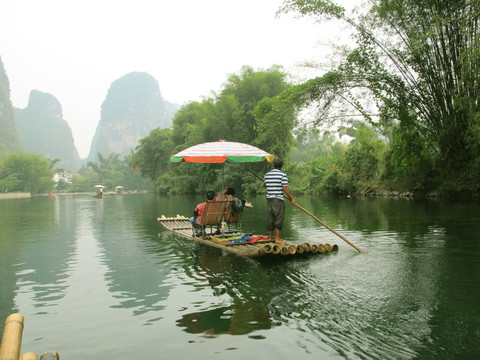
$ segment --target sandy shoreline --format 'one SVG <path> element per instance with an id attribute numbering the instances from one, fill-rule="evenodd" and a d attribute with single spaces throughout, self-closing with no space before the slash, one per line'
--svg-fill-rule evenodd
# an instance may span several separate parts
<path id="1" fill-rule="evenodd" d="M 7 192 L 5 193 L 0 193 L 0 200 L 5 199 L 11 199 L 30 198 L 31 196 L 31 194 L 26 192 Z"/>

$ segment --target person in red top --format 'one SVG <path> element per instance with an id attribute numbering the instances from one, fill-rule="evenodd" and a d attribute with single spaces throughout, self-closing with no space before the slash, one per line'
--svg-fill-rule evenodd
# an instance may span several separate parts
<path id="1" fill-rule="evenodd" d="M 205 202 L 198 204 L 194 210 L 194 216 L 190 218 L 190 221 L 192 225 L 192 236 L 196 236 L 197 232 L 202 230 L 203 224 L 202 226 L 203 220 L 203 214 L 206 206 L 206 202 Z M 215 192 L 209 189 L 206 193 L 207 202 L 213 202 L 215 197 Z"/>

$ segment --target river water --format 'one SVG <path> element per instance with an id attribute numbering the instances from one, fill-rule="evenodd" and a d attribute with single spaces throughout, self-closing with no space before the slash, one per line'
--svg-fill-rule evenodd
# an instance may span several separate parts
<path id="1" fill-rule="evenodd" d="M 215 358 L 238 359 L 252 358 L 271 359 L 480 359 L 480 207 L 478 202 L 458 202 L 442 200 L 356 199 L 297 198 L 298 203 L 367 253 L 362 254 L 300 210 L 288 204 L 282 237 L 290 241 L 339 244 L 339 252 L 292 259 L 243 258 L 199 245 L 163 230 L 155 219 L 161 215 L 189 214 L 202 197 L 139 195 L 95 197 L 86 195 L 43 197 L 0 201 L 0 314 L 3 321 L 11 313 L 18 312 L 26 317 L 21 352 L 56 350 L 63 359 L 208 359 Z M 264 235 L 265 200 L 262 196 L 249 198 L 255 208 L 245 210 L 242 219 L 242 229 Z"/>

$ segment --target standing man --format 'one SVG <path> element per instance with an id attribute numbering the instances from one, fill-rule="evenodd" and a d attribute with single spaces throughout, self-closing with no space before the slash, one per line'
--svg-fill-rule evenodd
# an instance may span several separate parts
<path id="1" fill-rule="evenodd" d="M 280 238 L 285 211 L 284 194 L 295 207 L 296 202 L 290 192 L 288 185 L 288 180 L 287 175 L 283 172 L 281 170 L 283 164 L 281 160 L 276 157 L 273 163 L 274 168 L 265 175 L 264 180 L 264 185 L 267 190 L 267 229 L 270 233 L 270 238 L 273 242 L 274 238 L 273 232 L 275 229 L 275 243 L 285 243 L 285 241 Z"/>

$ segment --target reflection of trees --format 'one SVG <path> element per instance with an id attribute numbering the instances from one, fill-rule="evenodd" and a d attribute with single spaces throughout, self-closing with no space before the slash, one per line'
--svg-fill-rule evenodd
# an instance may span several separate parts
<path id="1" fill-rule="evenodd" d="M 247 334 L 256 330 L 269 329 L 272 327 L 267 306 L 257 299 L 245 303 L 237 302 L 229 306 L 208 310 L 190 313 L 182 316 L 177 322 L 178 326 L 183 327 L 186 332 L 195 334 L 202 333 L 206 335 L 216 335 L 221 334 L 240 335 Z"/>
<path id="2" fill-rule="evenodd" d="M 237 256 L 222 254 L 218 249 L 211 249 L 199 244 L 196 249 L 196 260 L 195 277 L 206 280 L 212 289 L 220 304 L 212 310 L 212 305 L 208 303 L 205 310 L 192 312 L 184 315 L 177 321 L 177 325 L 183 328 L 187 332 L 197 334 L 213 335 L 224 334 L 239 335 L 246 334 L 259 330 L 270 329 L 272 326 L 269 309 L 269 292 L 267 278 L 259 272 L 258 263 Z"/>
<path id="3" fill-rule="evenodd" d="M 6 247 L 0 249 L 2 269 L 7 274 L 1 274 L 1 293 L 0 304 L 13 303 L 8 309 L 1 308 L 1 314 L 4 320 L 6 314 L 22 310 L 14 307 L 20 305 L 13 302 L 16 295 L 17 283 L 21 283 L 22 288 L 31 288 L 32 292 L 29 296 L 33 297 L 34 307 L 44 307 L 46 303 L 62 299 L 66 293 L 69 263 L 75 253 L 76 221 L 76 215 L 70 198 L 45 198 L 22 199 L 9 201 L 7 212 L 1 212 L 3 220 L 7 221 L 6 226 L 0 226 L 7 231 L 2 231 L 1 244 Z M 8 234 L 10 228 L 15 232 L 12 236 Z M 8 243 L 2 240 L 4 236 Z"/>
<path id="4" fill-rule="evenodd" d="M 167 298 L 170 290 L 170 286 L 163 286 L 171 270 L 170 266 L 158 267 L 158 262 L 165 261 L 164 256 L 168 256 L 173 249 L 167 248 L 165 243 L 159 242 L 157 238 L 151 239 L 143 232 L 147 229 L 144 222 L 146 218 L 145 214 L 151 207 L 154 200 L 150 193 L 146 195 L 116 197 L 103 199 L 104 208 L 101 213 L 91 218 L 91 226 L 97 234 L 97 241 L 105 256 L 104 262 L 108 268 L 105 274 L 105 278 L 108 283 L 109 290 L 120 304 L 111 307 L 132 309 L 135 316 L 151 311 L 159 311 L 163 309 L 161 301 Z M 153 215 L 148 220 L 155 219 Z"/>

